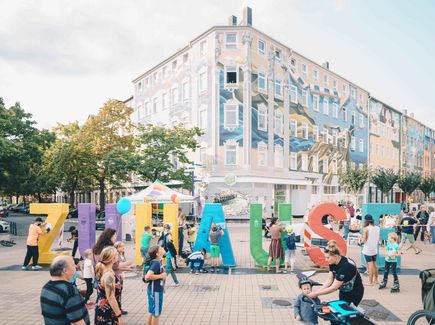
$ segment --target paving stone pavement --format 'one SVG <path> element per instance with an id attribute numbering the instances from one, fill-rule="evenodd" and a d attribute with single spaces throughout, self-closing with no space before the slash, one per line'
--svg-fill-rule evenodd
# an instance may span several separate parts
<path id="1" fill-rule="evenodd" d="M 288 274 L 275 274 L 256 269 L 253 261 L 249 254 L 249 224 L 230 224 L 229 229 L 236 259 L 240 271 L 234 270 L 231 275 L 210 273 L 194 275 L 182 272 L 177 275 L 181 285 L 175 288 L 171 278 L 167 280 L 161 324 L 296 324 L 293 318 L 293 310 L 291 306 L 283 306 L 271 309 L 268 301 L 277 300 L 285 300 L 292 301 L 299 293 L 296 276 Z M 44 324 L 40 315 L 39 296 L 41 288 L 49 278 L 48 271 L 21 271 L 17 266 L 15 271 L 1 270 L 12 265 L 21 265 L 25 252 L 25 238 L 16 236 L 17 245 L 11 248 L 0 246 L 0 313 L 1 324 Z M 374 299 L 402 321 L 378 322 L 380 324 L 405 324 L 410 314 L 421 307 L 421 285 L 418 276 L 418 270 L 435 267 L 435 245 L 424 245 L 418 242 L 423 251 L 422 255 L 416 255 L 409 251 L 404 254 L 402 264 L 403 270 L 399 276 L 401 287 L 401 293 L 392 294 L 387 290 L 380 291 L 375 287 L 365 287 L 364 299 Z M 145 324 L 145 316 L 147 308 L 146 289 L 139 276 L 131 273 L 126 280 L 122 299 L 124 308 L 130 313 L 126 316 L 127 324 Z M 298 250 L 296 268 L 300 270 L 311 268 L 310 260 Z M 350 247 L 348 255 L 359 263 L 359 247 Z M 133 261 L 134 247 L 131 242 L 127 242 L 127 257 Z M 320 282 L 326 280 L 326 273 L 317 273 L 313 278 Z M 338 295 L 336 293 L 321 297 L 325 301 L 338 299 Z M 269 241 L 264 241 L 264 247 L 267 248 Z M 82 282 L 78 281 L 79 286 L 84 286 Z"/>

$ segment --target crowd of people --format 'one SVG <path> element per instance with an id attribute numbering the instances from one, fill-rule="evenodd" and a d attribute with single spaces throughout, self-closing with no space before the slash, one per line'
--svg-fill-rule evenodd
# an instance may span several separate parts
<path id="1" fill-rule="evenodd" d="M 95 309 L 94 324 L 126 324 L 123 316 L 129 313 L 122 307 L 122 295 L 126 271 L 135 271 L 135 266 L 126 259 L 125 252 L 125 243 L 116 240 L 116 230 L 107 227 L 101 234 L 93 247 L 84 251 L 82 259 L 65 256 L 56 257 L 50 267 L 50 279 L 41 291 L 41 310 L 46 324 L 90 324 L 88 310 Z M 313 322 L 317 317 L 301 296 L 307 296 L 315 302 L 320 302 L 319 297 L 338 291 L 340 300 L 358 305 L 364 296 L 364 286 L 379 285 L 379 290 L 386 287 L 390 272 L 393 277 L 393 290 L 399 291 L 399 281 L 397 273 L 398 258 L 411 247 L 417 255 L 422 251 L 416 244 L 417 238 L 425 242 L 427 234 L 435 232 L 435 212 L 423 206 L 417 211 L 411 211 L 397 219 L 394 231 L 389 232 L 388 239 L 384 244 L 386 253 L 384 270 L 382 281 L 378 280 L 379 271 L 377 266 L 380 238 L 380 228 L 371 215 L 363 216 L 364 224 L 360 241 L 367 271 L 367 280 L 364 284 L 355 262 L 342 254 L 335 241 L 329 241 L 324 249 L 325 257 L 329 264 L 328 278 L 318 290 L 314 290 L 314 282 L 306 280 L 300 282 L 301 295 L 295 301 L 294 316 L 297 321 Z M 187 223 L 186 217 L 180 209 L 178 228 L 178 248 L 174 243 L 172 230 L 170 224 L 165 224 L 159 237 L 150 226 L 145 226 L 141 239 L 140 251 L 143 261 L 142 280 L 147 284 L 148 312 L 146 318 L 146 324 L 158 324 L 163 308 L 164 289 L 168 274 L 172 278 L 175 287 L 179 285 L 176 270 L 185 263 L 193 275 L 208 271 L 203 267 L 208 256 L 211 272 L 219 272 L 220 260 L 220 241 L 225 232 L 217 225 L 213 225 L 209 234 L 210 248 L 209 253 L 203 248 L 196 250 L 194 246 L 199 226 L 194 222 Z M 265 237 L 270 237 L 269 254 L 267 270 L 271 270 L 272 261 L 275 261 L 275 272 L 280 273 L 281 258 L 285 259 L 283 273 L 295 274 L 297 240 L 293 227 L 289 225 L 283 227 L 278 219 L 273 217 L 268 225 L 264 225 Z M 38 240 L 47 233 L 46 225 L 40 217 L 30 226 L 27 242 L 27 250 L 22 269 L 26 269 L 33 258 L 33 269 L 38 269 Z M 349 226 L 356 213 L 351 205 L 343 207 L 348 217 L 342 225 L 342 234 L 345 239 L 349 232 Z M 73 249 L 77 251 L 78 232 L 73 232 L 70 239 L 73 243 Z M 76 282 L 79 277 L 84 281 L 86 288 L 79 291 Z M 184 249 L 184 233 L 189 247 Z M 407 250 L 404 246 L 407 242 L 411 243 Z M 91 298 L 96 291 L 96 299 Z"/>

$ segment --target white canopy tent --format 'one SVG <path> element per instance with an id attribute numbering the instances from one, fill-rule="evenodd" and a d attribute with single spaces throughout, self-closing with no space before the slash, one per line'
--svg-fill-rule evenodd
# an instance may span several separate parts
<path id="1" fill-rule="evenodd" d="M 174 194 L 180 199 L 180 203 L 193 203 L 195 197 L 183 194 L 168 187 L 158 180 L 155 181 L 155 182 L 145 189 L 128 197 L 127 198 L 133 203 L 173 203 L 172 198 Z"/>

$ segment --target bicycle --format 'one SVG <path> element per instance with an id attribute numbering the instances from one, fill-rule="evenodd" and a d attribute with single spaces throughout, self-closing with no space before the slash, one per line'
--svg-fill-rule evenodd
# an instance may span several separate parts
<path id="1" fill-rule="evenodd" d="M 13 241 L 15 240 L 0 240 L 0 244 L 3 246 L 8 247 L 12 247 L 17 244 Z"/>
<path id="2" fill-rule="evenodd" d="M 417 321 L 424 317 L 425 317 L 429 325 L 434 325 L 435 323 L 435 312 L 430 311 L 426 310 L 418 310 L 411 315 L 408 320 L 407 325 L 413 325 L 417 323 Z"/>

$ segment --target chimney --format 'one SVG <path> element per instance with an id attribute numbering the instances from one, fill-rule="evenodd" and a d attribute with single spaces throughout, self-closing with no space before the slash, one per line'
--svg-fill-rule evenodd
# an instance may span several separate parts
<path id="1" fill-rule="evenodd" d="M 323 63 L 322 66 L 323 68 L 324 66 L 324 68 L 329 70 L 329 62 L 327 61 Z"/>
<path id="2" fill-rule="evenodd" d="M 246 26 L 252 26 L 252 8 L 248 7 L 245 7 L 243 10 L 243 17 L 241 25 Z"/>
<path id="3" fill-rule="evenodd" d="M 231 15 L 230 17 L 229 15 L 228 21 L 228 25 L 233 26 L 237 26 L 237 17 L 233 15 Z"/>
<path id="4" fill-rule="evenodd" d="M 407 115 L 407 109 L 403 109 L 403 114 L 406 115 Z"/>
<path id="5" fill-rule="evenodd" d="M 414 113 L 412 113 L 414 112 L 410 113 L 410 117 L 413 118 L 414 118 Z"/>

